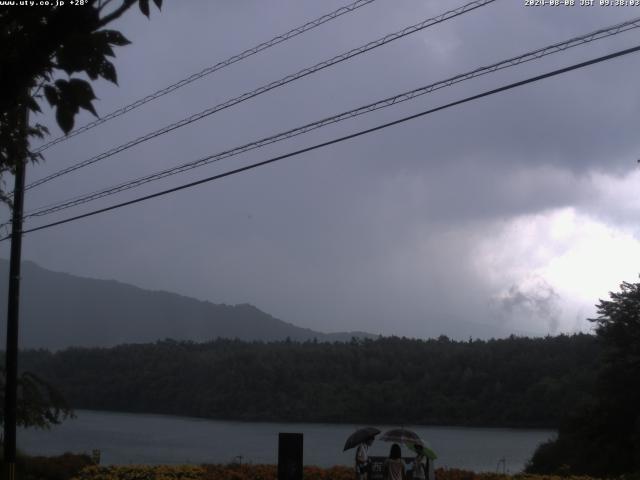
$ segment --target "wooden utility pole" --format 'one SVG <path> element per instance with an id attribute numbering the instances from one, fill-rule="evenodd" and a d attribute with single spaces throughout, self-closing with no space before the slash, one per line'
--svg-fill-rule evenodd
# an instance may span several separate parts
<path id="1" fill-rule="evenodd" d="M 17 383 L 18 340 L 20 275 L 24 193 L 27 141 L 26 137 L 28 117 L 26 97 L 19 108 L 16 130 L 24 141 L 25 150 L 20 147 L 16 150 L 20 152 L 15 164 L 15 180 L 13 204 L 9 280 L 5 372 L 4 423 L 4 459 L 8 480 L 15 480 L 16 444 Z M 16 143 L 20 144 L 20 140 Z"/>

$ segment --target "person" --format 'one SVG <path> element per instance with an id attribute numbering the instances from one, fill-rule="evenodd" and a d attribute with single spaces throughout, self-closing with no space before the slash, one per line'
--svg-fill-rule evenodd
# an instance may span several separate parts
<path id="1" fill-rule="evenodd" d="M 426 457 L 423 449 L 421 445 L 415 444 L 414 448 L 416 452 L 416 456 L 413 462 L 412 476 L 413 480 L 426 480 Z"/>
<path id="2" fill-rule="evenodd" d="M 414 449 L 416 452 L 416 456 L 413 463 L 412 474 L 412 480 L 435 480 L 434 463 L 427 455 L 422 445 L 414 444 Z"/>
<path id="3" fill-rule="evenodd" d="M 401 456 L 401 450 L 398 444 L 394 443 L 391 447 L 389 457 L 385 462 L 384 467 L 384 480 L 406 480 L 406 475 L 404 462 Z"/>
<path id="4" fill-rule="evenodd" d="M 367 480 L 368 476 L 368 447 L 372 445 L 374 438 L 370 437 L 364 442 L 359 444 L 356 450 L 355 464 L 356 474 L 356 480 Z"/>

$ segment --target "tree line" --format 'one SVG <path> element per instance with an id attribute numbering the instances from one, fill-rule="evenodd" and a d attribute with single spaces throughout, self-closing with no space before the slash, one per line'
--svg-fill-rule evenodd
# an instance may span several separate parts
<path id="1" fill-rule="evenodd" d="M 619 292 L 610 292 L 610 300 L 600 300 L 597 305 L 598 317 L 590 320 L 596 324 L 595 332 L 601 346 L 600 365 L 596 374 L 593 394 L 589 401 L 567 411 L 562 419 L 557 438 L 541 445 L 536 451 L 528 467 L 528 471 L 535 473 L 585 474 L 604 478 L 626 474 L 628 478 L 640 478 L 640 283 L 622 282 Z"/>
<path id="2" fill-rule="evenodd" d="M 348 343 L 295 342 L 287 341 L 268 343 L 221 339 L 205 343 L 181 342 L 167 340 L 149 344 L 124 345 L 111 348 L 71 348 L 56 352 L 33 350 L 21 352 L 20 366 L 54 385 L 73 408 L 183 415 L 220 419 L 320 422 L 386 423 L 478 426 L 557 427 L 564 412 L 590 403 L 599 362 L 600 348 L 594 336 L 579 334 L 570 336 L 457 341 L 442 336 L 437 339 L 425 340 L 390 337 L 368 340 L 354 339 Z"/>

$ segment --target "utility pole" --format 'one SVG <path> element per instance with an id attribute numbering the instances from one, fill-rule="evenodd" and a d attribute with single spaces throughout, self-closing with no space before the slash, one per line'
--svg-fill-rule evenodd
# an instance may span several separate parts
<path id="1" fill-rule="evenodd" d="M 15 181 L 13 201 L 8 300 L 5 372 L 4 423 L 4 461 L 7 468 L 7 480 L 15 480 L 16 444 L 17 379 L 19 302 L 22 232 L 25 174 L 26 160 L 28 111 L 26 97 L 18 108 L 16 123 L 16 130 L 21 138 L 17 142 L 19 146 L 15 151 L 19 153 L 15 163 Z M 24 138 L 24 151 L 21 142 Z"/>

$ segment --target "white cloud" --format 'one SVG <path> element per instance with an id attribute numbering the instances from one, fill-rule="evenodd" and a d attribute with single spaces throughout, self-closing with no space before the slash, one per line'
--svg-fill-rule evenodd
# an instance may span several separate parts
<path id="1" fill-rule="evenodd" d="M 528 327 L 537 330 L 546 326 L 552 331 L 556 322 L 560 331 L 571 331 L 576 329 L 576 316 L 591 317 L 595 312 L 594 306 L 598 299 L 607 297 L 608 291 L 615 291 L 623 280 L 635 281 L 640 271 L 640 240 L 625 228 L 607 224 L 573 207 L 568 207 L 531 215 L 520 216 L 497 225 L 496 234 L 483 239 L 477 247 L 475 257 L 477 268 L 485 271 L 487 280 L 495 291 L 493 306 L 497 315 L 513 314 L 516 318 L 509 318 L 509 322 L 522 327 L 521 322 L 532 322 Z M 580 329 L 588 329 L 587 322 L 581 322 Z"/>

